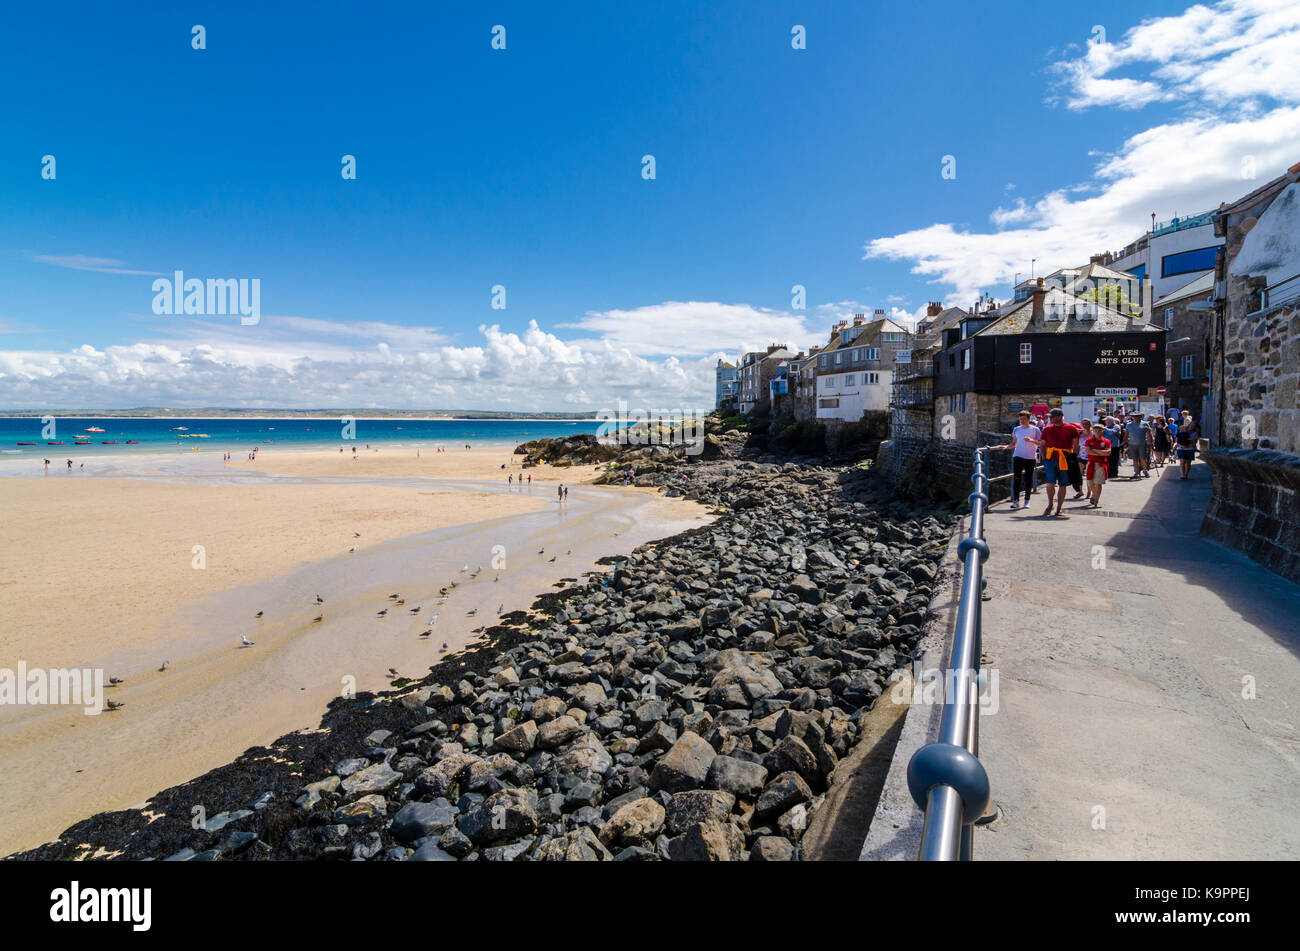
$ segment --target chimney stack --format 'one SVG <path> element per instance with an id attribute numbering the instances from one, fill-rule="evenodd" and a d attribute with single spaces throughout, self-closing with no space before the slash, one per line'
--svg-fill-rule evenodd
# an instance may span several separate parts
<path id="1" fill-rule="evenodd" d="M 933 318 L 939 316 L 942 312 L 942 305 L 938 302 L 928 302 L 926 314 L 928 318 Z"/>
<path id="2" fill-rule="evenodd" d="M 1037 324 L 1042 324 L 1044 321 L 1044 303 L 1046 292 L 1044 285 L 1044 278 L 1038 277 L 1036 281 L 1036 286 L 1032 293 L 1032 307 L 1031 322 Z"/>
<path id="3" fill-rule="evenodd" d="M 879 320 L 885 318 L 885 310 L 878 308 L 874 310 L 873 319 Z"/>

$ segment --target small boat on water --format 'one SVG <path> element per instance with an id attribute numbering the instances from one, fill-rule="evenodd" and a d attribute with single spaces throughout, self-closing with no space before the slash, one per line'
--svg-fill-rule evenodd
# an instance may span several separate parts
<path id="1" fill-rule="evenodd" d="M 188 431 L 188 427 L 182 426 L 173 427 L 171 431 L 182 432 Z"/>
<path id="2" fill-rule="evenodd" d="M 102 433 L 106 431 L 102 428 L 96 427 L 91 426 L 84 429 L 83 432 L 90 433 Z"/>
<path id="3" fill-rule="evenodd" d="M 35 442 L 18 442 L 17 445 L 20 446 L 35 446 L 38 444 Z"/>
<path id="4" fill-rule="evenodd" d="M 128 440 L 124 442 L 126 443 L 124 444 L 139 444 L 139 440 Z"/>
<path id="5" fill-rule="evenodd" d="M 74 445 L 90 445 L 93 443 L 90 441 L 74 441 Z"/>
<path id="6" fill-rule="evenodd" d="M 65 441 L 48 441 L 47 444 L 52 446 L 65 445 Z"/>
<path id="7" fill-rule="evenodd" d="M 114 445 L 118 443 L 118 441 L 101 441 L 101 444 L 108 445 Z"/>

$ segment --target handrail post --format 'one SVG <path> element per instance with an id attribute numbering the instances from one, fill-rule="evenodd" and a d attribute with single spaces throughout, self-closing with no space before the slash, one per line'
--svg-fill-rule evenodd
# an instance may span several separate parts
<path id="1" fill-rule="evenodd" d="M 983 587 L 982 566 L 990 551 L 983 530 L 985 509 L 989 502 L 984 455 L 992 446 L 975 448 L 973 460 L 970 529 L 957 549 L 963 563 L 963 576 L 953 641 L 944 683 L 944 702 L 937 741 L 917 750 L 908 765 L 908 787 L 917 805 L 924 810 L 924 821 L 918 859 L 929 861 L 969 861 L 972 856 L 972 824 L 984 814 L 989 802 L 989 781 L 978 759 L 979 671 L 982 652 L 981 610 Z"/>

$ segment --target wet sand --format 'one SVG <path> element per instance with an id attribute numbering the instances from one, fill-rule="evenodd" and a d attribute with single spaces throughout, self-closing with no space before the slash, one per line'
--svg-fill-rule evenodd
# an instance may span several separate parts
<path id="1" fill-rule="evenodd" d="M 98 666 L 127 681 L 107 694 L 127 705 L 115 712 L 86 717 L 79 707 L 0 707 L 0 855 L 48 841 L 73 822 L 101 810 L 125 808 L 294 729 L 314 728 L 328 701 L 353 684 L 358 691 L 387 687 L 389 667 L 419 677 L 442 656 L 471 642 L 498 613 L 527 608 L 538 594 L 594 568 L 595 559 L 702 523 L 699 506 L 662 499 L 648 491 L 577 485 L 578 469 L 533 469 L 534 488 L 507 488 L 500 468 L 509 451 L 477 450 L 407 458 L 391 451 L 356 460 L 320 452 L 261 453 L 256 463 L 185 458 L 107 465 L 92 473 L 3 480 L 0 503 L 0 609 L 10 621 L 0 632 L 0 666 Z M 553 490 L 560 479 L 572 487 L 569 502 L 561 507 Z M 192 568 L 194 544 L 206 548 L 206 569 Z M 439 605 L 438 588 L 455 580 L 459 586 Z M 317 593 L 325 598 L 322 622 L 315 623 Z M 396 591 L 408 602 L 396 608 L 386 596 Z M 475 579 L 460 569 L 484 566 Z M 238 647 L 242 635 L 256 646 Z"/>

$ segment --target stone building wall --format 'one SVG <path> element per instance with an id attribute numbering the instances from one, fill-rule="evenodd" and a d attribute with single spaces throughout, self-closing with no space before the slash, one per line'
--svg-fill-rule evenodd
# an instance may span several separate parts
<path id="1" fill-rule="evenodd" d="M 1224 433 L 1226 446 L 1268 449 L 1290 453 L 1300 453 L 1300 312 L 1295 304 L 1262 314 L 1245 312 L 1249 302 L 1240 298 L 1258 297 L 1258 293 L 1242 287 L 1246 282 L 1233 278 L 1238 300 L 1234 301 L 1231 288 L 1224 326 Z"/>
<path id="2" fill-rule="evenodd" d="M 1205 535 L 1240 551 L 1274 571 L 1296 582 L 1300 582 L 1300 466 L 1300 456 L 1261 449 L 1232 448 L 1217 450 L 1203 455 L 1213 473 L 1214 493 L 1201 529 Z"/>

